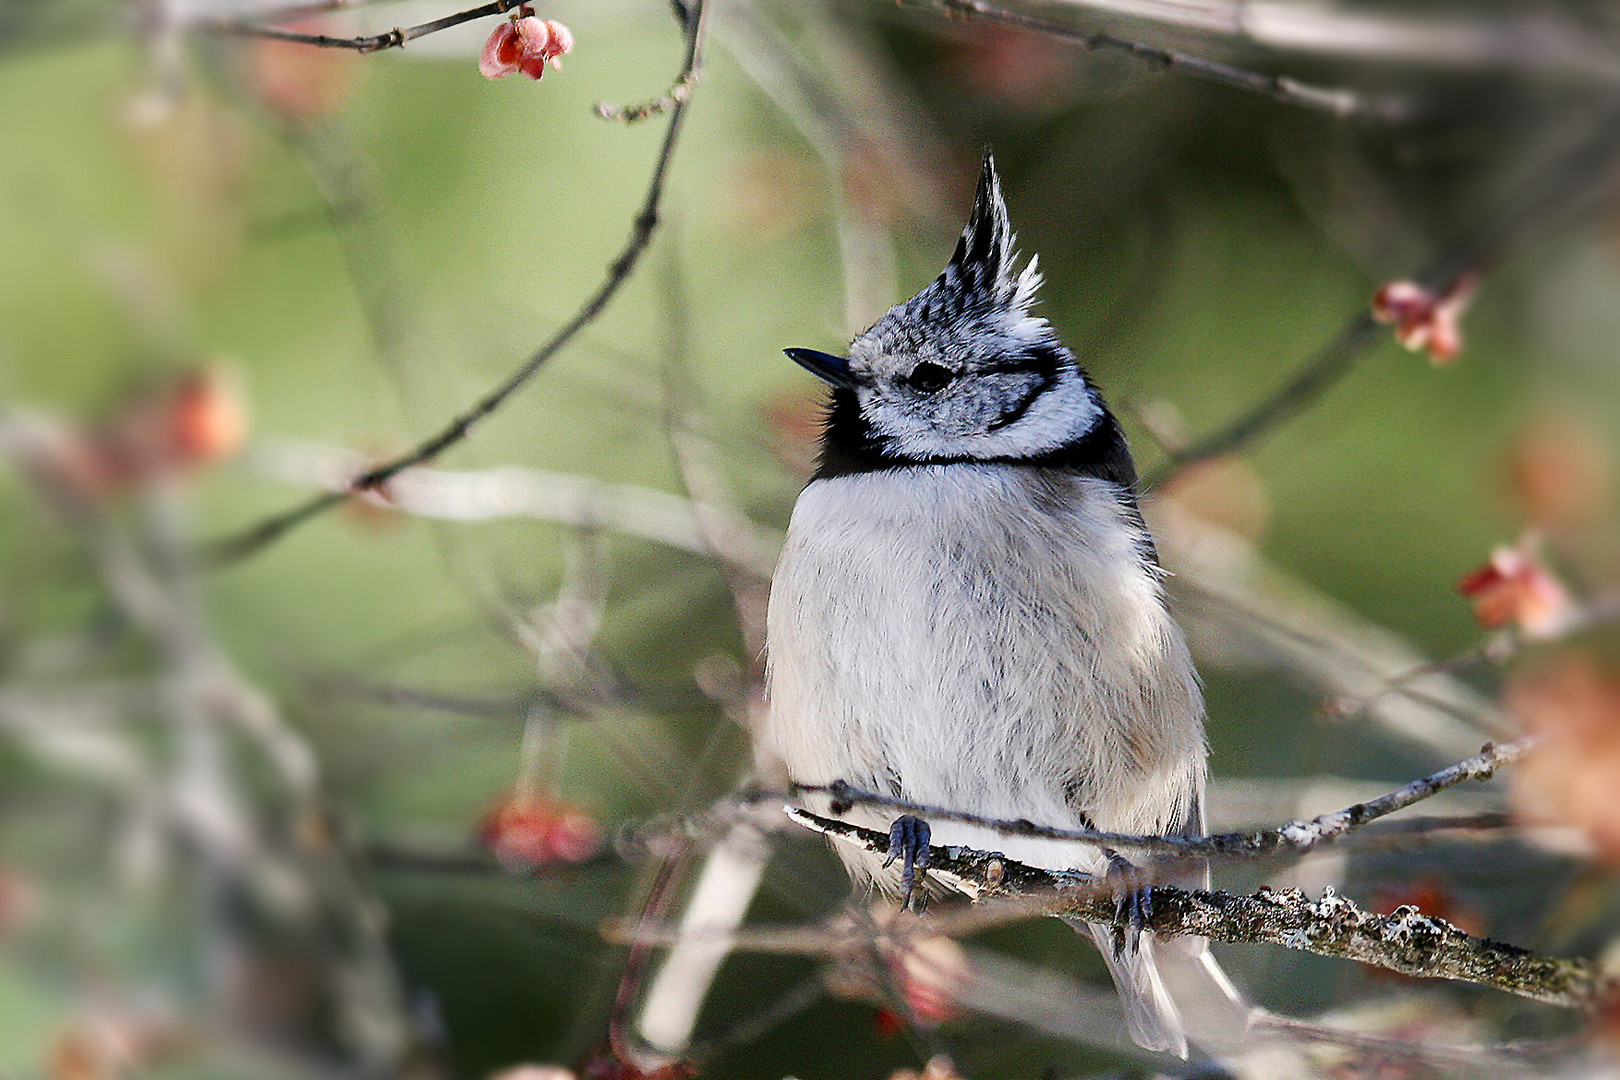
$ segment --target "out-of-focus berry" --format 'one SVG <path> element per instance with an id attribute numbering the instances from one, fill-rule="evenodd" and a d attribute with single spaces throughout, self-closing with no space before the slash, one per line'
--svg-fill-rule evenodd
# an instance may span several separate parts
<path id="1" fill-rule="evenodd" d="M 1620 866 L 1620 802 L 1614 795 L 1620 788 L 1620 675 L 1583 655 L 1566 655 L 1549 665 L 1516 675 L 1507 687 L 1506 702 L 1528 732 L 1542 737 L 1542 742 L 1510 772 L 1512 804 L 1516 814 L 1528 823 L 1569 825 L 1584 831 L 1606 863 Z"/>
<path id="2" fill-rule="evenodd" d="M 933 1026 L 946 1022 L 959 1014 L 958 1002 L 965 986 L 973 977 L 973 971 L 960 945 L 942 934 L 912 938 L 907 949 L 892 958 L 901 992 L 912 1018 L 919 1024 Z"/>
<path id="3" fill-rule="evenodd" d="M 937 1055 L 928 1061 L 920 1073 L 911 1069 L 900 1069 L 890 1075 L 889 1080 L 961 1080 L 961 1075 L 955 1070 L 953 1061 L 942 1055 Z"/>
<path id="4" fill-rule="evenodd" d="M 480 841 L 504 865 L 512 869 L 535 870 L 561 864 L 577 864 L 592 858 L 602 848 L 602 830 L 593 817 L 577 809 L 534 798 L 515 797 L 489 811 L 480 823 L 478 833 Z"/>
<path id="5" fill-rule="evenodd" d="M 492 1074 L 487 1080 L 576 1080 L 575 1072 L 556 1065 L 523 1064 L 507 1067 Z"/>
<path id="6" fill-rule="evenodd" d="M 187 473 L 218 462 L 234 454 L 246 441 L 249 414 L 240 386 L 228 370 L 215 366 L 188 371 L 169 384 L 125 402 L 104 422 L 88 429 L 62 432 L 49 463 L 64 482 L 83 496 L 102 497 Z"/>
<path id="7" fill-rule="evenodd" d="M 1611 449 L 1594 428 L 1581 417 L 1561 412 L 1539 415 L 1517 434 L 1510 446 L 1505 464 L 1507 489 L 1516 511 L 1521 512 L 1532 526 L 1553 530 L 1581 526 L 1599 518 L 1611 504 L 1613 489 L 1613 469 Z"/>
<path id="8" fill-rule="evenodd" d="M 259 39 L 254 42 L 249 71 L 254 87 L 265 104 L 286 120 L 299 125 L 308 124 L 321 120 L 342 108 L 351 97 L 358 68 L 356 56 L 347 50 L 313 48 L 302 44 L 272 39 Z M 287 29 L 316 33 L 322 29 L 316 23 L 287 23 Z"/>

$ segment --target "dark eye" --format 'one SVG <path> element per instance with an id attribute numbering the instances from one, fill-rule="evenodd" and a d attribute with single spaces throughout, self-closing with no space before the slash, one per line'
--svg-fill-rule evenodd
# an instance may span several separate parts
<path id="1" fill-rule="evenodd" d="M 940 365 L 929 362 L 923 362 L 916 366 L 907 378 L 908 385 L 925 394 L 932 394 L 942 389 L 952 381 L 954 374 L 948 369 Z"/>

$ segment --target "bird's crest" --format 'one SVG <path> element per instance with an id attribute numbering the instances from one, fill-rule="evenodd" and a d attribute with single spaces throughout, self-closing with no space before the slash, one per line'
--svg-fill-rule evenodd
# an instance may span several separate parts
<path id="1" fill-rule="evenodd" d="M 1033 257 L 1021 273 L 1016 270 L 1015 239 L 992 153 L 985 151 L 972 213 L 959 239 L 949 264 L 923 294 L 937 305 L 977 314 L 1000 311 L 1015 315 L 1026 315 L 1042 280 Z"/>

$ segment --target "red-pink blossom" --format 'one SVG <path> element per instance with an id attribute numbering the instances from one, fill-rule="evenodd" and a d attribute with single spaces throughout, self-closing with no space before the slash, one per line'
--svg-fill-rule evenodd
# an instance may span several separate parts
<path id="1" fill-rule="evenodd" d="M 1500 546 L 1493 551 L 1489 562 L 1467 575 L 1458 584 L 1458 591 L 1470 599 L 1477 620 L 1487 629 L 1515 624 L 1530 638 L 1554 637 L 1570 625 L 1575 615 L 1575 609 L 1568 592 L 1527 543 L 1516 547 Z"/>
<path id="2" fill-rule="evenodd" d="M 1440 364 L 1454 361 L 1464 347 L 1459 323 L 1477 288 L 1477 277 L 1463 274 L 1445 292 L 1437 293 L 1411 281 L 1393 281 L 1381 287 L 1372 300 L 1372 315 L 1378 322 L 1395 325 L 1396 340 L 1410 351 L 1426 350 L 1433 362 Z"/>
<path id="3" fill-rule="evenodd" d="M 518 71 L 537 81 L 543 76 L 547 61 L 560 70 L 560 57 L 573 50 L 573 36 L 566 26 L 553 20 L 542 20 L 530 14 L 503 22 L 493 31 L 482 49 L 479 60 L 479 71 L 488 78 L 497 80 Z"/>

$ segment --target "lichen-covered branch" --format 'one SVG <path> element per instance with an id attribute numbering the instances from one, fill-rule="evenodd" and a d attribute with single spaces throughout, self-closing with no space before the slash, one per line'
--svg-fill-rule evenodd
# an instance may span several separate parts
<path id="1" fill-rule="evenodd" d="M 1314 902 L 1298 890 L 1262 890 L 1249 896 L 1155 885 L 1148 887 L 1151 909 L 1146 928 L 1164 936 L 1200 936 L 1219 941 L 1269 944 L 1356 961 L 1407 975 L 1465 981 L 1567 1008 L 1589 1008 L 1618 987 L 1589 959 L 1551 957 L 1470 934 L 1443 920 L 1404 905 L 1388 915 L 1365 911 L 1330 890 Z M 1031 867 L 997 854 L 961 847 L 931 847 L 928 875 L 976 899 L 1007 898 L 1033 901 L 1034 910 L 1101 923 L 1116 923 L 1119 909 L 1113 881 Z M 788 807 L 792 820 L 837 839 L 879 853 L 889 850 L 889 835 Z"/>

